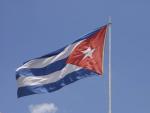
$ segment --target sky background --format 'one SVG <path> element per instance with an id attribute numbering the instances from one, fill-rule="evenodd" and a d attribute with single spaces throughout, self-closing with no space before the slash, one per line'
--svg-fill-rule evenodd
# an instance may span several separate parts
<path id="1" fill-rule="evenodd" d="M 24 61 L 49 53 L 62 47 L 74 41 L 83 35 L 94 29 L 107 23 L 108 21 L 108 16 L 112 16 L 112 92 L 112 113 L 150 113 L 150 59 L 150 31 L 149 27 L 150 23 L 150 1 L 148 0 L 0 0 L 0 113 L 108 113 L 108 39 L 106 42 L 105 54 L 104 73 L 103 77 L 96 77 L 86 78 L 69 85 L 56 92 L 29 96 L 17 99 L 17 86 L 15 78 L 15 71 Z"/>

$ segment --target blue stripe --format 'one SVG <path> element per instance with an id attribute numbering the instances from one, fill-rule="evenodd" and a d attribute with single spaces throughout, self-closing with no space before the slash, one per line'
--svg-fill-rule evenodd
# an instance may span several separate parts
<path id="1" fill-rule="evenodd" d="M 67 46 L 66 46 L 62 48 L 48 54 L 42 56 L 37 59 L 43 58 L 46 58 L 57 55 L 58 54 L 64 50 Z"/>
<path id="2" fill-rule="evenodd" d="M 16 79 L 17 79 L 21 76 L 40 76 L 47 75 L 54 72 L 62 69 L 62 67 L 63 69 L 66 64 L 66 61 L 68 57 L 67 58 L 60 60 L 50 64 L 45 67 L 41 68 L 29 68 L 31 69 L 28 68 L 22 69 L 16 72 Z"/>
<path id="3" fill-rule="evenodd" d="M 85 69 L 81 69 L 81 70 L 73 72 L 67 75 L 62 79 L 56 82 L 48 84 L 37 86 L 30 86 L 22 87 L 18 88 L 18 92 L 17 93 L 18 97 L 20 97 L 34 94 L 38 94 L 42 93 L 51 92 L 55 91 L 65 86 L 66 85 L 70 84 L 74 82 L 83 78 L 88 77 L 95 75 L 97 74 L 89 70 Z"/>

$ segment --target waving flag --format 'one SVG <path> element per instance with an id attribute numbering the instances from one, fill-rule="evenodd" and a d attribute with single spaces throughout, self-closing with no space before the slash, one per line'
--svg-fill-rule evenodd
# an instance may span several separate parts
<path id="1" fill-rule="evenodd" d="M 88 34 L 76 41 L 71 44 L 70 44 L 63 48 L 51 53 L 38 58 L 32 59 L 25 63 L 20 67 L 16 70 L 16 78 L 18 85 L 18 97 L 27 96 L 27 95 L 36 94 L 55 91 L 65 86 L 78 80 L 83 78 L 88 77 L 95 75 L 101 75 L 103 72 L 103 58 L 104 42 L 106 35 L 107 29 L 107 25 L 104 26 Z"/>

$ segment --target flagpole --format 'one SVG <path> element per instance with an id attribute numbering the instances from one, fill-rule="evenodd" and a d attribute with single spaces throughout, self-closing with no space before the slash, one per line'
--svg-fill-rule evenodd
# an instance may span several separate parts
<path id="1" fill-rule="evenodd" d="M 108 113 L 112 113 L 112 77 L 111 73 L 112 75 L 111 70 L 111 26 L 112 24 L 111 17 L 109 17 L 108 31 L 109 43 L 109 75 L 108 82 L 109 80 L 108 85 L 108 91 L 109 89 L 108 94 L 109 92 L 108 102 L 109 106 L 108 104 Z"/>

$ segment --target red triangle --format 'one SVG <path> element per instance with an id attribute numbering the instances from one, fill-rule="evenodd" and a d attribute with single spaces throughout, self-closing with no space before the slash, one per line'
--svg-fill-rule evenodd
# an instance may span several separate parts
<path id="1" fill-rule="evenodd" d="M 103 72 L 103 56 L 104 46 L 105 36 L 106 38 L 107 25 L 101 28 L 96 32 L 88 37 L 75 48 L 70 55 L 67 61 L 67 63 L 73 64 L 78 66 L 81 67 L 88 69 L 97 73 L 101 75 Z M 91 55 L 92 56 L 86 55 L 85 57 L 85 53 L 82 51 L 87 51 L 91 49 L 92 50 L 94 50 L 90 53 Z M 88 49 L 89 47 L 90 49 Z"/>

